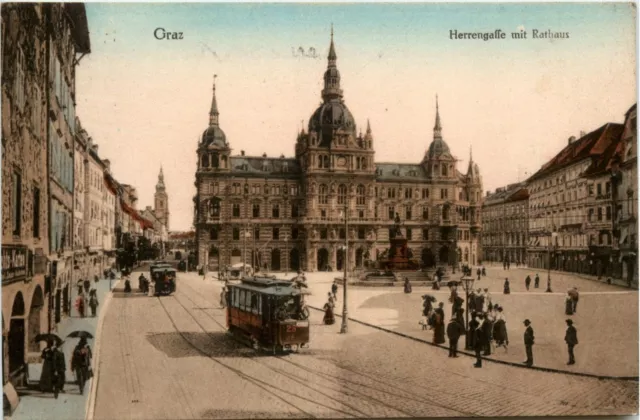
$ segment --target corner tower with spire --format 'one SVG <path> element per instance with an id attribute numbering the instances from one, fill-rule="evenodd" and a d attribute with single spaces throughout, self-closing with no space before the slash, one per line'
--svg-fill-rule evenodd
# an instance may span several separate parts
<path id="1" fill-rule="evenodd" d="M 436 94 L 436 110 L 435 123 L 433 129 L 433 139 L 428 148 L 423 159 L 422 164 L 428 176 L 435 178 L 442 178 L 447 179 L 455 178 L 456 173 L 455 164 L 456 160 L 451 153 L 449 147 L 442 137 L 442 126 L 439 111 L 439 106 L 438 97 Z"/>
<path id="2" fill-rule="evenodd" d="M 198 171 L 223 170 L 228 170 L 231 150 L 226 139 L 226 135 L 219 125 L 219 111 L 217 102 L 216 87 L 216 81 L 217 75 L 214 75 L 213 88 L 211 104 L 209 115 L 209 126 L 204 131 L 201 137 L 197 153 L 198 155 Z"/>

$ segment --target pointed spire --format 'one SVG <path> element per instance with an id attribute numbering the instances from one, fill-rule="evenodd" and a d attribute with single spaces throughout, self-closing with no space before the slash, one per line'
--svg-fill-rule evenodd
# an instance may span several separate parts
<path id="1" fill-rule="evenodd" d="M 160 170 L 158 177 L 158 181 L 156 186 L 156 190 L 158 191 L 165 190 L 163 170 L 162 166 L 162 164 Z"/>
<path id="2" fill-rule="evenodd" d="M 330 47 L 328 57 L 328 65 L 324 75 L 324 88 L 322 91 L 322 97 L 324 102 L 336 99 L 342 98 L 343 92 L 340 86 L 340 75 L 336 65 L 337 59 L 333 36 L 333 24 L 331 30 L 331 36 Z"/>
<path id="3" fill-rule="evenodd" d="M 473 162 L 472 151 L 472 145 L 470 145 L 470 157 L 469 162 Z"/>
<path id="4" fill-rule="evenodd" d="M 210 112 L 210 126 L 218 125 L 219 123 L 218 119 L 219 115 L 216 96 L 216 84 L 215 84 L 217 76 L 218 75 L 214 74 L 213 90 L 213 94 Z"/>
<path id="5" fill-rule="evenodd" d="M 367 121 L 367 125 L 366 132 L 367 134 L 371 134 L 372 130 L 371 132 L 370 120 L 368 118 Z"/>
<path id="6" fill-rule="evenodd" d="M 337 56 L 335 50 L 334 42 L 333 37 L 334 33 L 333 32 L 333 24 L 331 24 L 331 38 L 329 54 L 328 53 L 329 66 L 335 66 L 336 64 Z"/>
<path id="7" fill-rule="evenodd" d="M 442 129 L 439 112 L 438 96 L 436 93 L 436 116 L 434 129 L 434 139 L 438 138 L 442 138 L 441 133 Z"/>

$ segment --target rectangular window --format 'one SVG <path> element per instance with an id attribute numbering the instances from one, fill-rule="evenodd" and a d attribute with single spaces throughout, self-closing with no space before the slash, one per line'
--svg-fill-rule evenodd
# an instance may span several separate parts
<path id="1" fill-rule="evenodd" d="M 429 189 L 425 188 L 423 188 L 422 191 L 422 199 L 428 199 L 429 197 Z"/>
<path id="2" fill-rule="evenodd" d="M 238 240 L 240 239 L 240 235 L 239 228 L 235 227 L 234 226 L 232 233 L 233 237 L 232 235 L 233 240 Z"/>
<path id="3" fill-rule="evenodd" d="M 441 199 L 447 199 L 448 197 L 448 190 L 446 189 L 441 189 Z"/>
<path id="4" fill-rule="evenodd" d="M 405 210 L 405 216 L 406 220 L 411 220 L 412 216 L 411 206 L 407 206 Z"/>
<path id="5" fill-rule="evenodd" d="M 592 184 L 587 186 L 588 191 L 588 195 L 591 196 L 595 195 L 594 194 L 594 189 Z"/>
<path id="6" fill-rule="evenodd" d="M 428 229 L 422 229 L 422 239 L 424 240 L 428 240 L 429 238 L 428 231 L 429 233 Z"/>
<path id="7" fill-rule="evenodd" d="M 428 220 L 429 218 L 429 212 L 427 207 L 423 207 L 423 211 L 422 214 L 423 220 Z"/>
<path id="8" fill-rule="evenodd" d="M 291 238 L 294 240 L 298 239 L 299 233 L 299 232 L 298 228 L 295 228 L 295 227 L 291 229 Z"/>
<path id="9" fill-rule="evenodd" d="M 346 239 L 346 233 L 344 228 L 340 228 L 339 231 L 339 239 Z"/>
<path id="10" fill-rule="evenodd" d="M 611 184 L 610 182 L 606 182 L 605 185 L 605 194 L 607 194 L 607 195 L 611 193 Z"/>
<path id="11" fill-rule="evenodd" d="M 395 215 L 395 210 L 393 206 L 389 206 L 388 209 L 388 216 L 389 220 L 393 220 Z"/>
<path id="12" fill-rule="evenodd" d="M 391 188 L 389 188 L 388 191 L 388 198 L 395 198 L 395 189 Z"/>
<path id="13" fill-rule="evenodd" d="M 273 228 L 272 233 L 272 239 L 275 240 L 279 240 L 279 228 Z"/>
<path id="14" fill-rule="evenodd" d="M 410 228 L 406 228 L 406 239 L 408 240 L 412 240 L 412 229 Z"/>
<path id="15" fill-rule="evenodd" d="M 272 208 L 272 218 L 279 218 L 280 216 L 279 210 L 279 206 L 278 204 L 274 204 Z"/>
<path id="16" fill-rule="evenodd" d="M 240 204 L 233 204 L 232 207 L 232 217 L 235 218 L 239 218 L 240 216 Z"/>
<path id="17" fill-rule="evenodd" d="M 14 82 L 14 104 L 21 110 L 23 110 L 25 102 L 25 70 L 24 72 L 25 63 L 24 56 L 21 48 L 17 48 L 16 65 L 16 70 Z"/>
<path id="18" fill-rule="evenodd" d="M 326 214 L 326 210 L 322 209 L 324 210 L 321 210 L 321 218 L 322 220 L 326 220 L 327 216 Z"/>
<path id="19" fill-rule="evenodd" d="M 603 211 L 602 213 L 602 208 L 598 208 L 597 211 L 598 212 L 597 215 L 597 219 L 598 221 L 602 221 Z"/>
<path id="20" fill-rule="evenodd" d="M 214 227 L 210 229 L 210 240 L 218 240 L 218 229 Z"/>
<path id="21" fill-rule="evenodd" d="M 33 189 L 33 238 L 40 238 L 40 192 L 39 188 L 35 187 Z"/>
<path id="22" fill-rule="evenodd" d="M 359 210 L 358 213 L 359 219 L 361 219 L 361 220 L 365 218 L 365 214 L 364 210 Z"/>
<path id="23" fill-rule="evenodd" d="M 12 199 L 12 218 L 13 234 L 19 236 L 21 232 L 21 219 L 22 199 L 21 195 L 22 189 L 22 185 L 21 174 L 15 170 L 12 175 L 12 191 L 11 195 Z"/>
<path id="24" fill-rule="evenodd" d="M 299 215 L 299 209 L 298 204 L 292 204 L 291 207 L 291 217 L 293 218 L 297 218 Z"/>
<path id="25" fill-rule="evenodd" d="M 327 239 L 327 230 L 328 229 L 324 228 L 320 230 L 320 239 Z"/>
<path id="26" fill-rule="evenodd" d="M 252 212 L 253 218 L 259 218 L 260 216 L 260 205 L 258 204 L 253 204 L 253 207 Z"/>
<path id="27" fill-rule="evenodd" d="M 602 194 L 602 186 L 599 182 L 597 185 L 597 196 L 603 195 Z"/>
<path id="28" fill-rule="evenodd" d="M 408 189 L 405 189 L 405 198 L 407 199 L 411 199 L 412 197 L 412 191 L 414 191 L 410 188 L 406 188 Z"/>
<path id="29" fill-rule="evenodd" d="M 259 227 L 255 227 L 254 230 L 254 238 L 255 240 L 259 240 L 260 238 L 260 229 Z"/>
<path id="30" fill-rule="evenodd" d="M 612 219 L 612 215 L 611 206 L 607 206 L 606 209 L 606 220 L 610 220 Z"/>
<path id="31" fill-rule="evenodd" d="M 365 239 L 365 229 L 363 228 L 358 228 L 358 239 Z"/>

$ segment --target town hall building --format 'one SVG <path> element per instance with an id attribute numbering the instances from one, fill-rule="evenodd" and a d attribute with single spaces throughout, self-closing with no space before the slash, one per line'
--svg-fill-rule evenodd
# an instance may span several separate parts
<path id="1" fill-rule="evenodd" d="M 482 180 L 478 166 L 471 158 L 465 175 L 457 170 L 457 161 L 444 140 L 437 102 L 433 138 L 420 163 L 376 163 L 375 158 L 374 135 L 369 121 L 364 134 L 357 131 L 355 120 L 345 103 L 332 33 L 322 93 L 322 103 L 310 116 L 307 132 L 303 129 L 297 136 L 294 157 L 271 158 L 266 156 L 231 155 L 231 144 L 221 127 L 214 83 L 208 127 L 203 133 L 197 149 L 198 163 L 196 174 L 197 193 L 194 199 L 194 224 L 196 228 L 198 263 L 212 270 L 242 262 L 271 271 L 294 271 L 343 270 L 345 258 L 345 243 L 348 236 L 348 269 L 361 268 L 369 261 L 385 257 L 389 250 L 389 238 L 394 232 L 394 218 L 398 215 L 401 222 L 401 234 L 407 239 L 410 257 L 426 267 L 478 263 L 481 220 Z M 345 211 L 348 226 L 345 230 Z"/>

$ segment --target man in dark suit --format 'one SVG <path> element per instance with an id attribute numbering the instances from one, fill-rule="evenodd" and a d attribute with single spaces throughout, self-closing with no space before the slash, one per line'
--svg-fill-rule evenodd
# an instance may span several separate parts
<path id="1" fill-rule="evenodd" d="M 482 367 L 482 362 L 481 353 L 485 346 L 486 341 L 486 337 L 485 337 L 483 325 L 485 321 L 483 314 L 477 314 L 480 324 L 475 330 L 474 347 L 476 358 L 476 362 L 473 367 L 480 368 Z"/>
<path id="2" fill-rule="evenodd" d="M 452 317 L 449 322 L 446 332 L 449 339 L 449 357 L 458 357 L 457 353 L 457 349 L 458 341 L 461 335 L 465 334 L 465 328 L 458 321 L 456 317 Z"/>
<path id="3" fill-rule="evenodd" d="M 482 325 L 483 333 L 485 340 L 483 349 L 484 353 L 482 353 L 486 356 L 491 355 L 491 345 L 490 340 L 492 335 L 493 323 L 486 315 L 484 321 Z"/>
<path id="4" fill-rule="evenodd" d="M 527 360 L 523 362 L 527 367 L 531 367 L 533 364 L 533 358 L 532 347 L 534 343 L 534 333 L 530 320 L 526 319 L 524 322 L 526 329 L 524 335 L 524 344 L 525 344 Z"/>
<path id="5" fill-rule="evenodd" d="M 566 322 L 568 327 L 567 328 L 565 336 L 565 342 L 567 343 L 568 347 L 569 361 L 566 365 L 571 365 L 575 364 L 574 350 L 574 346 L 578 344 L 577 333 L 577 329 L 573 326 L 573 322 L 571 319 L 567 319 Z"/>

